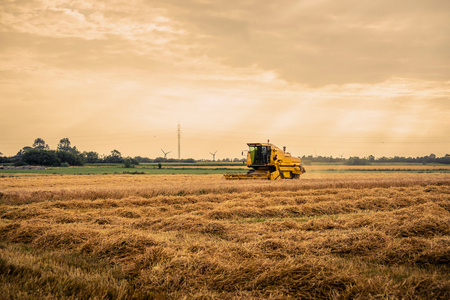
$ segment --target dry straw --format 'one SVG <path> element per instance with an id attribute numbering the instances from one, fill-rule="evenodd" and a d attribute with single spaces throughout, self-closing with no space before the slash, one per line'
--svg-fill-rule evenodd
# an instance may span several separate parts
<path id="1" fill-rule="evenodd" d="M 137 176 L 117 175 L 5 178 L 0 180 L 0 288 L 7 298 L 159 299 L 380 299 L 450 298 L 450 180 L 446 174 L 391 174 L 338 174 L 327 178 L 307 177 L 298 181 L 269 182 L 263 181 L 229 182 L 218 176 Z"/>

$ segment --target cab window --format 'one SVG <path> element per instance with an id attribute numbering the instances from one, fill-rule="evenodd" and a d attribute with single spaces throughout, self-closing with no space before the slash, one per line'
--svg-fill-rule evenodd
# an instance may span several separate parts
<path id="1" fill-rule="evenodd" d="M 269 160 L 270 160 L 270 147 L 264 146 L 250 146 L 249 149 L 251 160 L 251 164 L 254 165 L 267 165 Z"/>

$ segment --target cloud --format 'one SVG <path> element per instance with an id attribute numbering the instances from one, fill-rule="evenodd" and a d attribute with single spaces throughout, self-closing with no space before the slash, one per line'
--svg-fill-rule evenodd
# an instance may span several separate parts
<path id="1" fill-rule="evenodd" d="M 79 148 L 107 153 L 118 143 L 125 154 L 159 156 L 161 147 L 176 147 L 176 124 L 181 121 L 186 156 L 201 158 L 220 145 L 220 154 L 232 157 L 241 151 L 246 142 L 269 139 L 284 143 L 301 153 L 316 151 L 336 155 L 344 150 L 357 156 L 375 150 L 372 154 L 390 155 L 389 149 L 372 147 L 384 137 L 383 148 L 390 141 L 416 140 L 417 144 L 397 144 L 399 153 L 418 153 L 430 135 L 440 138 L 448 136 L 449 129 L 448 119 L 450 91 L 449 71 L 449 4 L 439 1 L 356 2 L 347 0 L 335 1 L 243 1 L 239 2 L 198 0 L 137 1 L 7 1 L 0 8 L 0 78 L 1 110 L 5 116 L 0 120 L 0 151 L 10 156 L 38 136 L 56 141 L 63 137 L 76 137 Z M 438 140 L 441 152 L 449 144 Z M 21 139 L 13 144 L 7 142 L 17 138 Z"/>
<path id="2" fill-rule="evenodd" d="M 193 60 L 206 56 L 232 67 L 246 67 L 257 66 L 264 70 L 276 73 L 280 78 L 289 82 L 317 86 L 336 84 L 382 82 L 394 77 L 442 81 L 448 80 L 450 40 L 447 33 L 450 29 L 450 4 L 443 1 L 398 1 L 356 2 L 347 0 L 299 1 L 248 1 L 233 3 L 226 1 L 203 1 L 185 0 L 151 1 L 95 1 L 48 1 L 10 2 L 0 10 L 2 32 L 15 32 L 61 40 L 69 49 L 79 55 L 72 55 L 73 59 L 85 57 L 111 64 L 110 57 L 118 62 L 131 62 L 118 54 L 124 52 L 128 58 L 139 56 L 139 60 L 149 56 L 157 56 L 160 60 L 179 59 L 187 55 Z M 52 51 L 52 47 L 44 44 L 43 48 Z M 94 56 L 92 52 L 97 52 L 102 58 Z M 54 41 L 55 47 L 58 52 L 58 42 Z M 80 65 L 80 59 L 73 64 Z"/>
<path id="3" fill-rule="evenodd" d="M 161 16 L 162 11 L 157 9 L 143 9 L 140 1 L 134 1 L 134 7 L 132 1 L 110 1 L 106 2 L 96 1 L 13 1 L 3 6 L 0 11 L 2 31 L 13 31 L 33 34 L 41 36 L 62 37 L 73 37 L 90 40 L 95 39 L 107 39 L 109 35 L 119 35 L 125 38 L 146 34 L 161 33 L 175 33 L 174 29 L 170 26 L 168 20 Z"/>
<path id="4" fill-rule="evenodd" d="M 447 80 L 449 75 L 443 64 L 448 67 L 450 58 L 447 54 L 450 46 L 447 33 L 450 28 L 450 5 L 441 1 L 424 2 L 420 1 L 379 1 L 373 2 L 329 1 L 283 1 L 275 3 L 271 1 L 246 1 L 232 4 L 228 1 L 165 1 L 168 15 L 182 23 L 198 46 L 197 51 L 213 57 L 233 66 L 257 65 L 264 69 L 275 71 L 281 78 L 293 82 L 309 84 L 315 86 L 357 82 L 368 83 L 381 82 L 393 77 L 421 78 L 428 80 Z M 150 5 L 161 5 L 160 1 L 149 1 Z"/>

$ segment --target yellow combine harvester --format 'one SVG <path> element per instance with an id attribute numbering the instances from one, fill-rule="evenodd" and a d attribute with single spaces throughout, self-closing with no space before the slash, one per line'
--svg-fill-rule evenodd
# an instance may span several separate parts
<path id="1" fill-rule="evenodd" d="M 268 142 L 269 143 L 248 143 L 249 149 L 247 156 L 247 167 L 252 168 L 245 174 L 228 174 L 224 175 L 225 179 L 233 180 L 232 179 L 238 180 L 243 179 L 266 179 L 270 180 L 283 179 L 290 179 L 299 178 L 302 173 L 306 172 L 301 163 L 301 159 L 296 157 L 292 157 L 289 152 L 285 152 L 285 146 L 283 150 Z"/>

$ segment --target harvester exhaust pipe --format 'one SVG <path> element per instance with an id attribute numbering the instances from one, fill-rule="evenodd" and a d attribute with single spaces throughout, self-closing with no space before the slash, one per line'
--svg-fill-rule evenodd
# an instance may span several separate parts
<path id="1" fill-rule="evenodd" d="M 286 152 L 286 146 L 283 146 L 283 152 Z"/>

